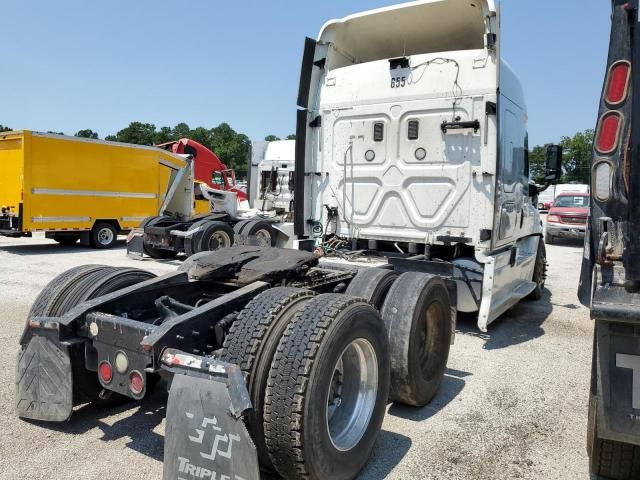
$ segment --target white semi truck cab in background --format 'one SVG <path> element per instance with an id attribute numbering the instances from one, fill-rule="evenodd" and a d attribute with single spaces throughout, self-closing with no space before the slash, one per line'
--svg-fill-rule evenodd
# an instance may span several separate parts
<path id="1" fill-rule="evenodd" d="M 279 140 L 275 141 L 252 141 L 251 154 L 248 178 L 248 196 L 251 207 L 260 209 L 262 211 L 275 211 L 279 214 L 285 214 L 285 219 L 291 215 L 293 204 L 293 193 L 292 189 L 295 159 L 295 140 Z"/>
<path id="2" fill-rule="evenodd" d="M 361 13 L 325 23 L 317 40 L 306 41 L 299 91 L 295 191 L 295 233 L 320 245 L 332 234 L 348 241 L 353 249 L 422 255 L 422 260 L 452 262 L 459 282 L 458 311 L 479 311 L 479 326 L 483 331 L 491 321 L 532 292 L 539 297 L 544 280 L 544 250 L 541 244 L 542 223 L 530 196 L 526 105 L 519 80 L 500 54 L 499 13 L 492 0 L 425 0 Z M 541 257 L 542 268 L 536 279 L 536 259 Z"/>

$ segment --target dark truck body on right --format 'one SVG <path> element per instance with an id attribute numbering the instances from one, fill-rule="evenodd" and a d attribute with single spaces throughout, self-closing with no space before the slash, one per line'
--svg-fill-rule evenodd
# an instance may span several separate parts
<path id="1" fill-rule="evenodd" d="M 612 27 L 608 61 L 594 145 L 589 229 L 586 238 L 579 294 L 581 303 L 590 308 L 595 324 L 591 377 L 587 447 L 591 472 L 604 478 L 619 479 L 640 479 L 640 245 L 637 234 L 640 224 L 640 116 L 632 114 L 640 109 L 640 72 L 633 66 L 640 65 L 640 33 L 638 29 L 638 0 L 631 1 L 613 0 L 612 5 Z"/>

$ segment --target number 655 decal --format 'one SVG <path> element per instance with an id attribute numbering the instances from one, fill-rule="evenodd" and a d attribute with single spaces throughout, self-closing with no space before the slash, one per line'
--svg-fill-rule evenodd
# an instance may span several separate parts
<path id="1" fill-rule="evenodd" d="M 404 76 L 400 77 L 392 77 L 391 80 L 391 88 L 401 88 L 406 86 L 406 78 L 407 77 Z"/>

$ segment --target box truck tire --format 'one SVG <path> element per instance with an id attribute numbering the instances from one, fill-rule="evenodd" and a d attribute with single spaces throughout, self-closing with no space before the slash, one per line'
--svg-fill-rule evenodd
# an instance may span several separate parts
<path id="1" fill-rule="evenodd" d="M 112 224 L 104 222 L 99 222 L 94 225 L 90 233 L 90 241 L 92 247 L 100 249 L 107 249 L 113 247 L 117 239 L 117 230 Z"/>
<path id="2" fill-rule="evenodd" d="M 77 243 L 80 239 L 80 234 L 69 234 L 65 235 L 59 234 L 54 234 L 52 237 L 53 240 L 62 245 L 67 246 L 73 245 Z"/>

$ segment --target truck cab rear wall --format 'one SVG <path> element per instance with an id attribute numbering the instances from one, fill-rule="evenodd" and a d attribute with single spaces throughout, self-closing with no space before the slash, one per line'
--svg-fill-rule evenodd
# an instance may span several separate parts
<path id="1" fill-rule="evenodd" d="M 297 234 L 314 237 L 315 223 L 335 225 L 335 233 L 345 238 L 437 245 L 440 237 L 470 238 L 468 245 L 481 246 L 486 253 L 540 231 L 528 195 L 526 106 L 520 81 L 500 54 L 497 12 L 493 1 L 467 2 L 453 0 L 416 2 L 388 7 L 327 22 L 320 32 L 318 42 L 307 40 L 307 47 L 301 72 L 299 107 L 309 109 L 298 139 L 307 143 L 296 154 L 296 175 L 300 175 L 303 185 L 296 181 L 296 197 L 312 197 L 296 220 Z"/>

